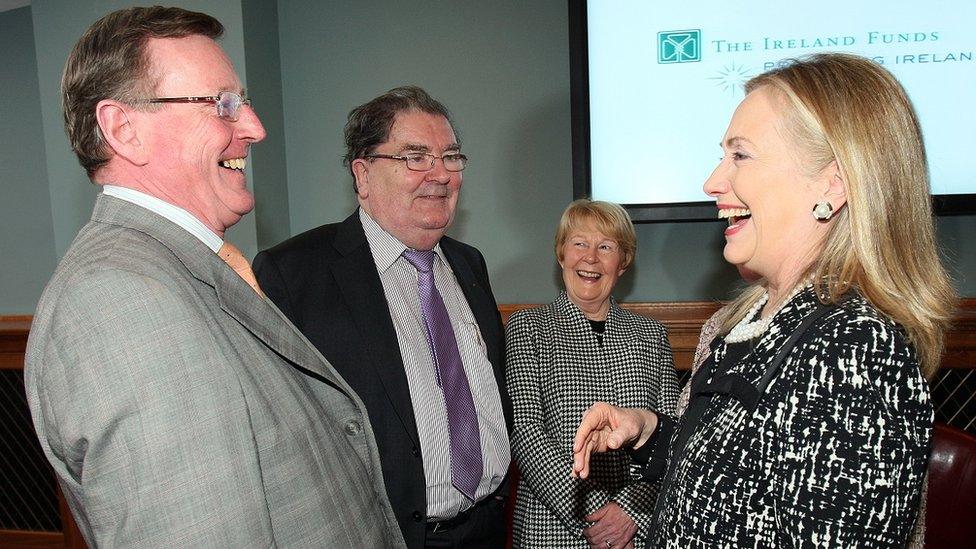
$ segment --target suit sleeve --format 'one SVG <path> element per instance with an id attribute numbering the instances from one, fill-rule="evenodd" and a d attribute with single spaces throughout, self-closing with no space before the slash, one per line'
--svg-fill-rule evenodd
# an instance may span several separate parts
<path id="1" fill-rule="evenodd" d="M 288 285 L 271 253 L 267 251 L 259 252 L 253 262 L 252 267 L 261 289 L 270 300 L 294 323 L 295 319 L 294 312 L 288 289 Z"/>
<path id="2" fill-rule="evenodd" d="M 571 478 L 572 462 L 571 449 L 562 447 L 546 427 L 541 396 L 547 389 L 539 357 L 540 347 L 538 340 L 539 334 L 531 327 L 528 315 L 516 313 L 510 319 L 506 331 L 507 349 L 506 372 L 507 383 L 514 410 L 514 426 L 511 439 L 513 452 L 522 478 L 535 496 L 571 531 L 578 531 L 587 526 L 582 517 L 607 503 L 611 494 L 592 481 Z"/>
<path id="3" fill-rule="evenodd" d="M 833 325 L 822 338 L 804 347 L 796 364 L 809 365 L 809 379 L 788 397 L 795 405 L 795 412 L 783 418 L 778 447 L 773 449 L 778 494 L 777 511 L 782 537 L 794 540 L 794 546 L 903 546 L 912 527 L 929 450 L 932 409 L 925 380 L 921 376 L 915 355 L 901 332 L 872 319 L 863 317 L 855 322 Z"/>
<path id="4" fill-rule="evenodd" d="M 27 393 L 40 441 L 92 546 L 156 547 L 169 546 L 268 546 L 267 533 L 272 531 L 246 402 L 239 381 L 227 362 L 235 358 L 214 340 L 212 327 L 192 299 L 145 275 L 128 272 L 101 272 L 75 276 L 53 305 L 47 323 L 28 352 Z"/>
<path id="5" fill-rule="evenodd" d="M 662 328 L 655 346 L 658 355 L 653 363 L 642 366 L 651 369 L 655 378 L 651 385 L 656 389 L 650 397 L 651 409 L 661 417 L 673 414 L 679 394 L 677 378 L 674 366 L 672 350 L 665 330 Z M 660 484 L 659 479 L 647 483 L 642 477 L 641 481 L 633 482 L 622 487 L 612 498 L 620 505 L 644 532 L 649 527 L 653 514 L 654 504 Z M 639 469 L 638 464 L 633 464 L 631 469 Z"/>

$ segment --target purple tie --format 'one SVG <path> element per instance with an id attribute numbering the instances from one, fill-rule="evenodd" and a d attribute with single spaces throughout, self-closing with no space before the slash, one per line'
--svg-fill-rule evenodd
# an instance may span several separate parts
<path id="1" fill-rule="evenodd" d="M 449 432 L 449 444 L 452 484 L 461 492 L 473 501 L 483 472 L 483 467 L 478 420 L 470 388 L 459 353 L 455 333 L 442 298 L 435 286 L 432 268 L 434 256 L 433 250 L 421 251 L 408 249 L 403 252 L 403 257 L 417 269 L 419 292 L 428 345 L 434 359 L 438 382 L 442 389 L 445 401 Z"/>

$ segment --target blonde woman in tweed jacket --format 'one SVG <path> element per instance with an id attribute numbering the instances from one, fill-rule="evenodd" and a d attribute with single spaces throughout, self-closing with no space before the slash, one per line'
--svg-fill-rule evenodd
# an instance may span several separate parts
<path id="1" fill-rule="evenodd" d="M 513 454 L 521 474 L 515 509 L 514 537 L 515 547 L 607 547 L 605 539 L 615 539 L 618 547 L 642 546 L 656 492 L 656 485 L 636 481 L 630 472 L 631 460 L 626 451 L 600 455 L 589 480 L 570 479 L 573 437 L 582 413 L 597 399 L 623 406 L 673 410 L 679 391 L 670 347 L 664 327 L 654 320 L 622 310 L 609 295 L 618 278 L 632 262 L 637 242 L 632 224 L 623 208 L 614 204 L 581 200 L 572 203 L 563 215 L 556 237 L 556 251 L 566 289 L 548 306 L 515 312 L 507 325 L 507 382 L 514 409 Z"/>
<path id="2" fill-rule="evenodd" d="M 820 54 L 786 63 L 752 79 L 722 141 L 724 156 L 704 187 L 728 221 L 724 257 L 761 277 L 728 307 L 710 347 L 711 352 L 692 379 L 689 403 L 679 422 L 650 410 L 627 410 L 596 403 L 583 418 L 576 438 L 574 472 L 586 479 L 589 452 L 632 446 L 635 461 L 648 461 L 645 479 L 664 478 L 651 527 L 649 547 L 905 547 L 916 520 L 930 441 L 932 409 L 926 377 L 937 368 L 955 297 L 934 243 L 925 154 L 918 122 L 906 93 L 890 73 L 873 61 L 846 54 Z"/>

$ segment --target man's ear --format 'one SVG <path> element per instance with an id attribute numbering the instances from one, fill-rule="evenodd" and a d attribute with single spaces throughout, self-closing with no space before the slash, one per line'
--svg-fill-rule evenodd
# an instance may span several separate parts
<path id="1" fill-rule="evenodd" d="M 368 198 L 369 194 L 369 181 L 368 177 L 369 165 L 365 159 L 360 158 L 352 161 L 351 166 L 355 181 L 355 185 L 358 197 L 362 199 Z"/>
<path id="2" fill-rule="evenodd" d="M 147 164 L 149 154 L 144 143 L 140 138 L 139 129 L 130 119 L 129 115 L 131 108 L 123 103 L 113 100 L 106 99 L 99 102 L 96 106 L 96 118 L 104 140 L 114 153 L 135 165 L 141 166 Z"/>

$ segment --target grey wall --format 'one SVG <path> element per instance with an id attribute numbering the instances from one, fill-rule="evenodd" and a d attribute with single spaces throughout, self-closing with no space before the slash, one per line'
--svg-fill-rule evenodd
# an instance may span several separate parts
<path id="1" fill-rule="evenodd" d="M 211 0 L 176 4 L 216 15 L 229 28 L 223 44 L 242 77 L 251 76 L 248 87 L 270 136 L 252 152 L 253 182 L 258 201 L 257 211 L 228 234 L 247 254 L 322 223 L 341 220 L 356 207 L 349 176 L 341 164 L 341 130 L 349 109 L 395 86 L 411 83 L 423 86 L 452 109 L 471 165 L 466 171 L 458 218 L 450 234 L 478 246 L 487 257 L 498 302 L 541 302 L 551 299 L 560 285 L 550 244 L 560 212 L 572 198 L 567 4 L 565 0 L 432 1 L 412 6 L 390 0 L 364 2 L 295 0 Z M 31 15 L 22 9 L 0 15 L 0 43 L 6 45 L 12 32 L 35 44 L 19 66 L 0 69 L 4 101 L 0 102 L 0 116 L 24 122 L 9 127 L 35 127 L 13 138 L 31 153 L 0 152 L 3 202 L 23 201 L 25 208 L 2 211 L 20 226 L 38 226 L 39 243 L 4 237 L 4 259 L 32 257 L 24 278 L 4 276 L 0 314 L 31 313 L 40 290 L 36 280 L 44 280 L 81 225 L 88 219 L 94 191 L 69 151 L 61 126 L 57 87 L 61 68 L 74 39 L 97 17 L 129 2 L 34 0 Z M 737 283 L 736 273 L 721 260 L 722 226 L 716 222 L 640 224 L 638 261 L 618 286 L 618 298 L 633 301 L 672 301 L 724 298 Z M 938 219 L 937 223 L 946 258 L 962 295 L 976 296 L 976 215 Z M 19 198 L 24 176 L 35 180 L 30 198 Z M 36 81 L 34 92 L 7 92 L 12 82 L 22 87 Z"/>
<path id="2" fill-rule="evenodd" d="M 242 0 L 242 8 L 247 72 L 252 75 L 249 81 L 248 94 L 256 100 L 251 104 L 258 112 L 267 132 L 266 140 L 252 150 L 251 163 L 256 203 L 254 216 L 258 249 L 265 249 L 291 236 L 285 141 L 283 122 L 280 56 L 278 40 L 278 23 L 276 3 L 265 0 Z"/>
<path id="3" fill-rule="evenodd" d="M 3 227 L 0 231 L 0 256 L 3 266 L 0 282 L 0 313 L 32 313 L 38 297 L 57 261 L 52 220 L 52 215 L 41 121 L 38 79 L 30 9 L 25 7 L 0 13 L 0 50 L 4 56 L 4 62 L 0 64 L 0 180 L 0 217 Z"/>
<path id="4" fill-rule="evenodd" d="M 55 246 L 59 257 L 64 253 L 80 227 L 90 219 L 91 207 L 98 189 L 90 183 L 71 151 L 63 129 L 59 91 L 61 72 L 70 49 L 88 26 L 104 15 L 116 9 L 146 3 L 117 0 L 34 0 L 30 6 L 33 16 L 33 33 L 37 56 L 37 68 L 48 177 L 54 221 Z M 196 1 L 172 1 L 167 3 L 215 15 L 224 24 L 226 31 L 221 43 L 245 83 L 246 73 L 244 58 L 244 36 L 240 0 L 200 0 Z M 248 216 L 228 232 L 228 237 L 247 253 L 253 253 L 257 247 L 255 233 L 254 216 Z"/>
<path id="5" fill-rule="evenodd" d="M 342 155 L 341 128 L 349 109 L 394 86 L 410 83 L 420 84 L 453 110 L 471 165 L 465 172 L 459 217 L 451 234 L 481 248 L 488 261 L 498 302 L 542 302 L 550 299 L 559 287 L 551 243 L 560 213 L 572 198 L 568 33 L 568 12 L 565 0 L 425 2 L 422 10 L 404 9 L 404 4 L 390 0 L 357 3 L 337 1 L 322 3 L 294 0 L 278 0 L 279 28 L 291 220 L 293 233 L 345 217 L 355 205 L 349 177 L 338 161 Z M 639 249 L 636 264 L 618 285 L 617 298 L 635 301 L 701 300 L 727 297 L 738 284 L 737 272 L 722 261 L 723 227 L 719 222 L 638 224 Z M 963 234 L 976 234 L 976 216 L 966 216 L 938 222 L 962 294 L 976 296 L 976 251 Z"/>
<path id="6" fill-rule="evenodd" d="M 937 231 L 945 262 L 955 282 L 955 286 L 960 295 L 966 297 L 976 297 L 976 216 L 969 215 L 937 218 L 936 223 Z"/>
<path id="7" fill-rule="evenodd" d="M 489 263 L 496 297 L 503 302 L 549 300 L 554 293 L 552 252 L 549 244 L 555 222 L 565 205 L 572 199 L 567 11 L 564 1 L 510 2 L 455 1 L 425 2 L 422 10 L 404 9 L 402 2 L 330 2 L 326 9 L 316 2 L 279 1 L 280 40 L 292 229 L 297 232 L 347 216 L 355 206 L 350 177 L 339 161 L 343 153 L 341 130 L 350 109 L 395 86 L 414 83 L 425 88 L 453 111 L 465 152 L 469 155 L 457 220 L 450 234 L 481 248 Z"/>

